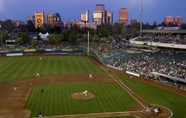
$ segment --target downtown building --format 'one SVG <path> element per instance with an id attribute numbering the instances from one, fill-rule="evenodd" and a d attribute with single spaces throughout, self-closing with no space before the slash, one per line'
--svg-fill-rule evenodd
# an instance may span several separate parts
<path id="1" fill-rule="evenodd" d="M 94 22 L 92 23 L 89 22 L 89 10 L 85 11 L 85 12 L 81 14 L 81 20 L 75 20 L 75 23 L 73 23 L 77 25 L 81 28 L 85 27 L 93 29 L 97 29 L 97 26 Z"/>
<path id="2" fill-rule="evenodd" d="M 53 28 L 55 26 L 57 26 L 62 27 L 63 25 L 61 19 L 61 17 L 59 13 L 54 14 L 54 13 L 51 14 L 47 13 L 46 16 L 46 22 L 45 20 L 45 16 L 44 11 L 41 12 L 35 11 L 35 28 L 41 27 L 42 28 L 43 27 L 45 23 Z"/>
<path id="3" fill-rule="evenodd" d="M 128 10 L 126 8 L 122 8 L 119 10 L 118 19 L 118 23 L 125 25 L 125 26 L 128 25 Z"/>
<path id="4" fill-rule="evenodd" d="M 28 19 L 27 20 L 32 22 L 34 25 L 35 27 L 35 16 L 28 16 Z"/>
<path id="5" fill-rule="evenodd" d="M 49 14 L 47 12 L 46 17 L 47 25 L 51 26 L 53 28 L 55 26 L 62 27 L 63 25 L 62 24 L 61 17 L 59 13 L 53 14 L 55 13 Z"/>
<path id="6" fill-rule="evenodd" d="M 175 23 L 179 25 L 181 25 L 183 21 L 182 17 L 178 16 L 174 17 L 170 16 L 165 17 L 165 20 L 164 21 L 167 26 L 169 23 Z"/>
<path id="7" fill-rule="evenodd" d="M 137 24 L 137 19 L 133 18 L 131 19 L 130 20 L 130 25 L 134 25 Z"/>
<path id="8" fill-rule="evenodd" d="M 104 4 L 97 4 L 96 7 L 96 9 L 93 14 L 93 22 L 97 25 L 109 24 L 113 24 L 113 13 L 106 10 L 105 11 L 105 7 Z"/>

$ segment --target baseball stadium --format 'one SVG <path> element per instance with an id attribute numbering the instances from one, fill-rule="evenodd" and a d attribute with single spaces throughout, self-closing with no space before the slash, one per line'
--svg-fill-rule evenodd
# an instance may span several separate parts
<path id="1" fill-rule="evenodd" d="M 164 72 L 162 68 L 167 68 L 162 65 L 170 63 L 174 60 L 177 65 L 175 69 L 179 70 L 179 65 L 184 71 L 185 67 L 186 54 L 183 49 L 179 49 L 174 44 L 174 52 L 170 52 L 169 45 L 164 43 L 158 43 L 158 46 L 154 41 L 149 42 L 145 41 L 145 36 L 132 39 L 129 47 L 118 52 L 108 54 L 107 56 L 99 56 L 106 52 L 102 51 L 107 47 L 112 47 L 107 44 L 101 44 L 89 43 L 87 48 L 87 42 L 81 44 L 68 50 L 60 50 L 51 48 L 43 49 L 27 49 L 16 51 L 7 51 L 1 52 L 0 62 L 0 118 L 34 118 L 40 116 L 47 118 L 88 118 L 92 117 L 121 118 L 182 118 L 186 117 L 186 87 L 185 80 L 180 77 L 174 77 Z M 142 71 L 138 71 L 139 66 L 140 67 Z M 184 65 L 180 65 L 182 61 Z M 172 44 L 170 49 L 173 49 Z M 157 64 L 161 65 L 159 68 Z M 89 77 L 90 73 L 92 77 Z"/>

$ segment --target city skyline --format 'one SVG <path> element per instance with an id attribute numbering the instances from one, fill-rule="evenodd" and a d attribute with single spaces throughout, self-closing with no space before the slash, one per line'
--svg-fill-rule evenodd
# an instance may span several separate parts
<path id="1" fill-rule="evenodd" d="M 43 0 L 38 1 L 34 0 L 18 0 L 14 1 L 10 0 L 0 0 L 0 20 L 4 21 L 6 19 L 17 20 L 21 20 L 25 22 L 27 21 L 28 17 L 34 15 L 35 10 L 39 12 L 43 11 L 50 14 L 53 13 L 60 13 L 62 22 L 63 21 L 70 20 L 75 21 L 73 20 L 81 19 L 81 14 L 87 10 L 91 11 L 90 12 L 90 22 L 92 22 L 92 15 L 96 8 L 96 4 L 104 4 L 106 10 L 113 12 L 113 23 L 118 22 L 118 14 L 120 9 L 125 7 L 128 11 L 128 22 L 133 18 L 137 19 L 138 22 L 140 22 L 140 14 L 141 2 L 142 0 L 117 0 L 117 1 L 99 0 L 90 1 L 84 0 L 79 0 L 79 2 L 75 2 L 72 0 L 65 1 L 57 0 L 53 1 Z M 186 14 L 184 13 L 186 1 L 182 0 L 178 0 L 180 1 L 178 2 L 175 0 L 143 0 L 143 19 L 142 18 L 143 23 L 147 23 L 151 24 L 155 21 L 159 24 L 163 22 L 164 22 L 164 18 L 167 16 L 172 16 L 174 17 L 179 16 L 183 18 L 183 23 L 186 23 Z"/>

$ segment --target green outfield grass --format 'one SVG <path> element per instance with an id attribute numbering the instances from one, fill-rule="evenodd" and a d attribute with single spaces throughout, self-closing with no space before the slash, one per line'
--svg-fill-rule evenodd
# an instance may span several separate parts
<path id="1" fill-rule="evenodd" d="M 127 85 L 133 90 L 136 92 L 143 98 L 148 102 L 151 104 L 156 104 L 164 106 L 168 108 L 173 112 L 173 117 L 171 118 L 186 118 L 186 97 L 170 92 L 166 90 L 161 89 L 147 84 L 137 81 L 136 80 L 127 78 L 121 75 L 118 75 L 119 78 Z"/>
<path id="2" fill-rule="evenodd" d="M 29 109 L 33 112 L 31 112 L 31 117 L 37 116 L 39 110 L 40 111 L 41 110 L 44 116 L 63 115 L 76 114 L 97 113 L 104 112 L 108 112 L 125 111 L 127 108 L 129 106 L 137 103 L 130 95 L 119 86 L 115 83 L 110 84 L 106 83 L 73 83 L 69 84 L 55 84 L 45 85 L 33 88 L 29 97 L 26 104 L 25 108 Z M 72 98 L 71 97 L 72 94 L 85 91 L 86 90 L 87 90 L 95 95 L 94 98 L 87 100 L 79 100 Z M 44 94 L 40 93 L 41 88 L 45 90 Z"/>
<path id="3" fill-rule="evenodd" d="M 25 107 L 31 110 L 31 117 L 37 116 L 38 111 L 41 110 L 44 115 L 74 114 L 79 113 L 88 113 L 110 111 L 122 111 L 126 110 L 127 106 L 137 103 L 129 95 L 129 94 L 117 84 L 99 83 L 70 83 L 68 84 L 44 85 L 33 88 L 30 95 Z M 27 78 L 35 76 L 38 71 L 42 75 L 61 74 L 72 73 L 107 73 L 101 69 L 94 65 L 88 57 L 82 56 L 42 56 L 43 61 L 39 61 L 39 56 L 26 56 L 24 57 L 16 57 L 0 58 L 0 83 L 13 81 L 15 80 Z M 146 84 L 142 83 L 138 81 L 129 79 L 121 75 L 117 75 L 121 80 L 139 94 L 143 98 L 150 103 L 154 104 L 158 104 L 167 107 L 173 111 L 173 118 L 186 118 L 186 97 L 181 96 L 171 92 Z M 81 101 L 73 99 L 70 96 L 71 94 L 79 91 L 83 91 L 88 88 L 94 95 L 95 93 L 95 98 L 89 100 Z M 42 96 L 40 93 L 41 88 L 44 88 L 45 92 Z"/>
<path id="4" fill-rule="evenodd" d="M 23 57 L 16 57 L 0 58 L 0 83 L 5 82 L 21 79 L 30 77 L 34 77 L 38 71 L 40 74 L 41 75 L 57 74 L 74 73 L 106 73 L 101 69 L 96 67 L 92 61 L 87 57 L 83 56 L 42 56 L 42 61 L 39 60 L 39 56 L 27 56 Z"/>

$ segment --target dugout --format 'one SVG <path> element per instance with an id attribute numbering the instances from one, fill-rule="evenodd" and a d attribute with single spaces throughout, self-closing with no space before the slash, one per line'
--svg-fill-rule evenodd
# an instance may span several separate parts
<path id="1" fill-rule="evenodd" d="M 183 86 L 185 86 L 186 88 L 186 80 L 181 78 L 175 77 L 160 73 L 156 72 L 150 72 L 157 77 L 157 80 L 161 81 L 164 80 L 163 84 L 165 82 L 169 82 L 165 84 L 171 84 L 173 86 L 180 88 Z M 160 78 L 164 78 L 162 79 L 160 80 Z"/>

